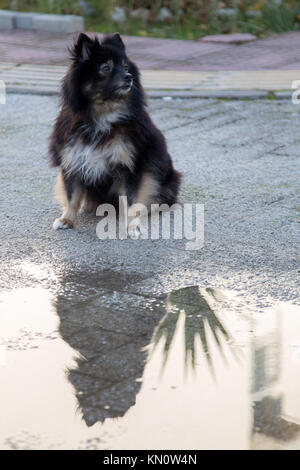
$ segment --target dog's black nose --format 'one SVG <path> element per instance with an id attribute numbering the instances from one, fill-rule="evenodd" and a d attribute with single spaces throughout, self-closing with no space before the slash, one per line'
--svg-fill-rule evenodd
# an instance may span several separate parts
<path id="1" fill-rule="evenodd" d="M 128 73 L 125 75 L 125 81 L 129 83 L 132 82 L 133 78 L 132 74 Z"/>

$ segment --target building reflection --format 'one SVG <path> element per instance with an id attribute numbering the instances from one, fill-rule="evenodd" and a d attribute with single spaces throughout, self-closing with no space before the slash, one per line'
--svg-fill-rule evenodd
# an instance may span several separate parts
<path id="1" fill-rule="evenodd" d="M 282 330 L 282 312 L 278 309 L 272 313 L 271 318 L 256 320 L 252 320 L 252 329 L 254 332 L 251 343 L 251 359 L 252 363 L 251 374 L 251 390 L 253 417 L 251 433 L 251 447 L 254 449 L 276 447 L 276 442 L 286 442 L 291 441 L 297 437 L 300 433 L 300 425 L 292 421 L 297 421 L 297 417 L 288 419 L 283 416 L 284 394 L 282 391 L 282 342 L 281 338 Z"/>

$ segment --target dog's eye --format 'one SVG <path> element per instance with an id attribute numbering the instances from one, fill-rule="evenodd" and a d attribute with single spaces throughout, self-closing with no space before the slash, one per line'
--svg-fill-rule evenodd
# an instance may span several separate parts
<path id="1" fill-rule="evenodd" d="M 105 72 L 106 73 L 111 71 L 111 68 L 109 64 L 104 64 L 100 67 L 100 71 L 103 72 Z"/>
<path id="2" fill-rule="evenodd" d="M 128 72 L 129 68 L 128 64 L 124 64 L 124 68 L 126 72 Z"/>

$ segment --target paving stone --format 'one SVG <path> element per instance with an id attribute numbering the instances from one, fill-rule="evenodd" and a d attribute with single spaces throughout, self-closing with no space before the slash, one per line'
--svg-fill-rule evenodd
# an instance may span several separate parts
<path id="1" fill-rule="evenodd" d="M 205 36 L 199 39 L 199 41 L 204 42 L 220 43 L 229 44 L 234 44 L 238 43 L 238 44 L 251 42 L 256 40 L 256 37 L 254 35 L 245 33 L 236 33 L 234 34 L 225 34 L 211 35 Z"/>

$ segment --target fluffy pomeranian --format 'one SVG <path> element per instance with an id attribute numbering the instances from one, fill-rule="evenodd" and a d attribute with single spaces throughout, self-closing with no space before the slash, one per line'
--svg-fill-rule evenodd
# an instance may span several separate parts
<path id="1" fill-rule="evenodd" d="M 62 215 L 54 221 L 53 228 L 58 229 L 72 228 L 80 208 L 96 209 L 99 204 L 106 203 L 117 204 L 119 196 L 126 196 L 129 207 L 137 203 L 150 207 L 153 204 L 166 204 L 171 205 L 176 202 L 180 184 L 181 174 L 174 169 L 164 136 L 154 124 L 147 112 L 144 92 L 140 82 L 140 76 L 137 66 L 127 57 L 124 44 L 119 34 L 104 37 L 101 41 L 81 33 L 71 51 L 71 64 L 62 84 L 61 108 L 52 133 L 50 143 L 51 166 L 60 167 L 56 187 L 62 207 Z M 129 228 L 135 231 L 137 226 Z"/>

